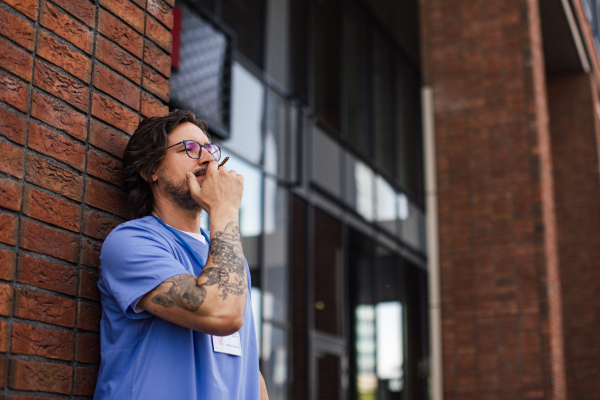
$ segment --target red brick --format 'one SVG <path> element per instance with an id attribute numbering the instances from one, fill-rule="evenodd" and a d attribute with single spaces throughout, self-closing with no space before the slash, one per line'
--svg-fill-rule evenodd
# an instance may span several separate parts
<path id="1" fill-rule="evenodd" d="M 65 44 L 61 43 L 43 30 L 39 30 L 38 33 L 36 53 L 39 56 L 59 67 L 86 83 L 90 83 L 91 73 L 91 60 L 86 56 L 72 49 Z"/>
<path id="2" fill-rule="evenodd" d="M 110 213 L 118 215 L 124 218 L 131 218 L 131 211 L 128 202 L 127 194 L 117 189 L 95 180 L 87 178 L 86 183 L 85 203 L 101 209 Z"/>
<path id="3" fill-rule="evenodd" d="M 128 24 L 140 33 L 143 33 L 144 29 L 144 11 L 138 7 L 133 3 L 128 0 L 101 0 L 101 5 L 109 10 Z"/>
<path id="4" fill-rule="evenodd" d="M 17 211 L 20 209 L 21 201 L 21 191 L 22 187 L 20 183 L 4 178 L 0 178 L 0 207 L 2 207 Z"/>
<path id="5" fill-rule="evenodd" d="M 13 302 L 13 290 L 12 286 L 4 283 L 0 283 L 0 316 L 10 316 L 12 308 Z"/>
<path id="6" fill-rule="evenodd" d="M 82 269 L 80 270 L 79 289 L 79 296 L 85 298 L 92 300 L 100 301 L 100 293 L 99 289 L 97 285 L 99 277 L 98 273 L 87 271 Z"/>
<path id="7" fill-rule="evenodd" d="M 51 397 L 36 397 L 32 396 L 14 395 L 9 395 L 8 400 L 62 400 L 57 398 Z"/>
<path id="8" fill-rule="evenodd" d="M 22 149 L 6 143 L 0 141 L 0 154 L 2 154 L 2 163 L 0 163 L 0 171 L 14 176 L 21 179 L 22 175 L 24 166 L 24 153 Z"/>
<path id="9" fill-rule="evenodd" d="M 164 76 L 168 78 L 171 73 L 171 58 L 161 49 L 148 40 L 145 40 L 144 45 L 144 62 L 154 68 Z"/>
<path id="10" fill-rule="evenodd" d="M 86 136 L 86 132 L 87 120 L 86 116 L 66 105 L 61 104 L 60 102 L 47 95 L 34 91 L 33 95 L 31 111 L 32 116 L 45 122 L 55 127 L 80 140 L 85 140 Z"/>
<path id="11" fill-rule="evenodd" d="M 18 15 L 7 12 L 0 8 L 0 34 L 8 38 L 12 41 L 22 46 L 31 51 L 34 49 L 34 40 L 35 30 L 32 24 Z"/>
<path id="12" fill-rule="evenodd" d="M 169 100 L 170 88 L 169 81 L 158 74 L 156 72 L 145 66 L 143 68 L 143 75 L 142 84 L 144 88 L 161 98 L 162 100 L 167 101 Z"/>
<path id="13" fill-rule="evenodd" d="M 33 20 L 37 20 L 37 14 L 38 0 L 4 0 L 4 2 L 12 6 L 16 9 L 24 14 Z"/>
<path id="14" fill-rule="evenodd" d="M 83 188 L 83 178 L 75 173 L 44 160 L 31 154 L 27 154 L 27 165 L 25 178 L 27 181 L 77 201 L 82 200 Z"/>
<path id="15" fill-rule="evenodd" d="M 65 163 L 79 170 L 83 170 L 85 165 L 85 147 L 81 144 L 67 137 L 53 131 L 31 120 L 29 126 L 30 126 L 28 142 L 28 147 L 47 155 Z"/>
<path id="16" fill-rule="evenodd" d="M 128 137 L 116 130 L 96 120 L 92 119 L 90 125 L 90 129 L 89 142 L 93 145 L 117 157 L 122 158 L 126 146 L 128 141 Z"/>
<path id="17" fill-rule="evenodd" d="M 19 323 L 13 323 L 11 352 L 14 354 L 22 354 L 62 360 L 72 360 L 73 356 L 73 333 L 67 331 L 50 329 Z"/>
<path id="18" fill-rule="evenodd" d="M 109 233 L 118 225 L 122 222 L 121 221 L 98 212 L 90 210 L 86 210 L 84 217 L 85 222 L 84 229 L 84 233 L 89 236 L 97 239 L 104 240 Z"/>
<path id="19" fill-rule="evenodd" d="M 75 367 L 75 373 L 73 390 L 73 394 L 77 395 L 86 396 L 93 396 L 97 380 L 98 371 L 93 369 L 81 367 Z"/>
<path id="20" fill-rule="evenodd" d="M 100 341 L 99 337 L 78 333 L 76 335 L 75 356 L 75 360 L 82 363 L 93 364 L 100 364 Z"/>
<path id="21" fill-rule="evenodd" d="M 175 3 L 175 0 L 165 0 L 165 1 L 169 6 L 174 7 Z"/>
<path id="22" fill-rule="evenodd" d="M 33 58 L 29 53 L 17 47 L 6 40 L 0 38 L 0 67 L 5 69 L 25 80 L 29 82 L 31 78 L 33 63 Z"/>
<path id="23" fill-rule="evenodd" d="M 75 296 L 77 292 L 77 271 L 75 268 L 61 265 L 45 260 L 37 259 L 31 256 L 21 253 L 19 257 L 17 273 L 17 281 L 23 283 L 42 288 L 70 295 Z"/>
<path id="24" fill-rule="evenodd" d="M 27 85 L 15 79 L 0 72 L 0 102 L 5 102 L 23 112 L 27 112 L 29 101 L 29 89 Z"/>
<path id="25" fill-rule="evenodd" d="M 26 124 L 26 118 L 18 114 L 13 111 L 0 107 L 0 135 L 21 145 L 25 144 Z"/>
<path id="26" fill-rule="evenodd" d="M 29 391 L 42 391 L 55 393 L 70 394 L 72 385 L 72 366 L 68 365 L 50 363 L 46 363 L 13 359 L 11 362 L 8 386 L 11 389 Z"/>
<path id="27" fill-rule="evenodd" d="M 77 262 L 79 250 L 79 243 L 78 236 L 68 233 L 28 220 L 23 220 L 21 225 L 20 240 L 20 246 L 25 249 L 40 253 L 45 254 L 72 262 Z"/>
<path id="28" fill-rule="evenodd" d="M 148 0 L 147 7 L 147 11 L 158 20 L 162 23 L 171 31 L 173 27 L 173 13 L 171 8 L 165 3 L 161 0 Z"/>
<path id="29" fill-rule="evenodd" d="M 79 83 L 75 80 L 53 69 L 46 63 L 36 59 L 34 71 L 34 85 L 52 94 L 82 110 L 87 112 L 89 100 L 89 90 L 87 86 Z"/>
<path id="30" fill-rule="evenodd" d="M 149 94 L 145 92 L 142 92 L 141 103 L 141 114 L 145 117 L 163 116 L 169 112 L 168 106 L 160 100 Z"/>
<path id="31" fill-rule="evenodd" d="M 101 243 L 90 240 L 92 239 L 83 238 L 82 240 L 81 259 L 81 263 L 86 266 L 94 268 L 98 268 L 100 264 L 100 253 L 102 245 Z"/>
<path id="32" fill-rule="evenodd" d="M 89 28 L 73 19 L 73 18 L 45 0 L 42 0 L 39 20 L 41 25 L 48 29 L 67 41 L 71 43 L 81 50 L 91 55 L 93 48 L 93 33 Z"/>
<path id="33" fill-rule="evenodd" d="M 9 325 L 8 321 L 0 320 L 0 353 L 4 353 L 8 352 L 9 346 L 10 325 Z"/>
<path id="34" fill-rule="evenodd" d="M 56 225 L 75 232 L 79 232 L 80 226 L 80 206 L 66 201 L 57 197 L 50 195 L 31 187 L 25 187 L 24 194 L 23 213 L 33 218 Z"/>
<path id="35" fill-rule="evenodd" d="M 79 302 L 78 307 L 77 328 L 95 332 L 99 332 L 100 330 L 101 306 L 88 303 Z"/>
<path id="36" fill-rule="evenodd" d="M 14 277 L 15 264 L 16 260 L 16 254 L 12 251 L 5 249 L 0 249 L 0 279 L 6 280 L 8 281 L 12 281 Z"/>
<path id="37" fill-rule="evenodd" d="M 102 96 L 96 93 L 92 93 L 92 115 L 127 133 L 132 134 L 135 130 L 139 122 L 137 114 L 130 110 L 118 104 L 114 101 L 104 96 Z"/>
<path id="38" fill-rule="evenodd" d="M 111 183 L 118 186 L 123 187 L 122 178 L 122 162 L 106 155 L 100 153 L 92 149 L 88 150 L 88 163 L 86 172 L 91 175 Z"/>
<path id="39" fill-rule="evenodd" d="M 52 0 L 52 2 L 56 4 L 82 21 L 89 26 L 93 27 L 94 23 L 95 11 L 95 6 L 89 2 L 85 0 Z"/>
<path id="40" fill-rule="evenodd" d="M 75 326 L 75 310 L 76 306 L 75 301 L 44 293 L 36 292 L 22 288 L 16 290 L 14 302 L 14 315 L 19 318 L 43 322 L 66 327 L 71 328 Z"/>
<path id="41" fill-rule="evenodd" d="M 172 36 L 170 31 L 153 18 L 150 16 L 146 16 L 146 36 L 159 46 L 169 54 L 171 53 L 172 49 Z"/>
<path id="42" fill-rule="evenodd" d="M 99 11 L 98 25 L 98 29 L 102 34 L 134 55 L 138 58 L 142 58 L 143 48 L 143 44 L 142 37 L 131 28 L 101 8 Z"/>
<path id="43" fill-rule="evenodd" d="M 136 86 L 107 69 L 99 65 L 95 65 L 94 72 L 93 83 L 95 87 L 113 97 L 133 108 L 138 110 L 140 103 L 140 88 Z"/>
<path id="44" fill-rule="evenodd" d="M 8 362 L 7 358 L 1 356 L 0 361 L 0 389 L 4 389 L 6 387 L 8 371 Z"/>
<path id="45" fill-rule="evenodd" d="M 16 236 L 18 225 L 18 218 L 13 215 L 0 212 L 0 242 L 12 245 L 16 244 Z"/>
<path id="46" fill-rule="evenodd" d="M 130 79 L 135 83 L 140 84 L 141 82 L 141 69 L 142 71 L 141 61 L 132 56 L 118 47 L 108 40 L 97 35 L 97 39 L 95 57 L 103 63 L 109 66 L 118 72 Z"/>

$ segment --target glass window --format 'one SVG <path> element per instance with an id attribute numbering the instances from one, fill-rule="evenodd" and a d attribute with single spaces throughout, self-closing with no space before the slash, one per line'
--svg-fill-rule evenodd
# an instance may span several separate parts
<path id="1" fill-rule="evenodd" d="M 322 131 L 315 127 L 313 136 L 312 169 L 312 179 L 321 188 L 338 198 L 341 196 L 341 170 L 340 166 L 341 150 L 339 145 Z"/>
<path id="2" fill-rule="evenodd" d="M 234 63 L 233 68 L 232 108 L 231 135 L 229 139 L 224 142 L 228 149 L 235 152 L 248 161 L 259 165 L 262 153 L 262 126 L 265 90 L 261 82 L 253 75 L 238 63 Z"/>
<path id="3" fill-rule="evenodd" d="M 373 221 L 374 217 L 374 183 L 375 175 L 371 169 L 365 164 L 357 159 L 351 154 L 346 154 L 346 201 L 355 211 L 368 221 Z"/>
<path id="4" fill-rule="evenodd" d="M 391 233 L 396 234 L 397 230 L 397 211 L 398 207 L 396 203 L 397 195 L 389 183 L 382 177 L 378 175 L 375 180 L 376 194 L 376 219 L 379 224 Z"/>
<path id="5" fill-rule="evenodd" d="M 265 145 L 264 150 L 264 163 L 265 171 L 273 174 L 281 178 L 286 178 L 286 162 L 288 162 L 286 141 L 287 137 L 286 132 L 286 104 L 283 98 L 270 89 L 267 93 L 266 120 Z"/>
<path id="6" fill-rule="evenodd" d="M 221 17 L 224 22 L 236 32 L 237 47 L 241 54 L 242 54 L 260 68 L 263 69 L 264 53 L 265 8 L 265 0 L 222 0 L 222 6 Z"/>
<path id="7" fill-rule="evenodd" d="M 292 51 L 290 59 L 291 63 L 290 67 L 292 80 L 291 84 L 293 93 L 298 97 L 303 104 L 308 104 L 308 86 L 309 88 L 308 71 L 309 50 L 308 41 L 308 28 L 309 2 L 305 1 L 291 1 L 290 4 L 292 17 L 290 22 L 291 34 L 291 45 Z"/>
<path id="8" fill-rule="evenodd" d="M 288 354 L 287 331 L 279 328 L 268 322 L 264 322 L 263 327 L 262 362 L 261 369 L 267 388 L 268 395 L 270 400 L 284 400 L 288 398 Z"/>
<path id="9" fill-rule="evenodd" d="M 271 178 L 265 178 L 265 218 L 263 248 L 263 273 L 262 277 L 264 294 L 264 303 L 263 318 L 272 320 L 287 321 L 288 309 L 288 242 L 289 238 L 287 226 L 287 210 L 288 204 L 286 191 L 278 186 L 275 180 Z"/>
<path id="10" fill-rule="evenodd" d="M 400 202 L 399 206 L 400 224 L 400 237 L 405 242 L 416 249 L 426 253 L 426 248 L 425 216 L 422 211 L 415 205 L 411 202 L 407 200 L 406 196 L 402 194 L 399 198 Z"/>
<path id="11" fill-rule="evenodd" d="M 286 0 L 268 0 L 267 5 L 267 40 L 266 69 L 268 74 L 272 78 L 284 89 L 288 89 L 289 49 L 289 2 Z"/>

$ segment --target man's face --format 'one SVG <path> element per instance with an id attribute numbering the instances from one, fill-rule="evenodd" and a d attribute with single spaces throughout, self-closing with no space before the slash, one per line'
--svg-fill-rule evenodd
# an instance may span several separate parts
<path id="1" fill-rule="evenodd" d="M 178 143 L 184 140 L 194 140 L 203 145 L 211 143 L 200 128 L 188 122 L 179 125 L 169 134 L 167 147 L 174 146 L 166 150 L 165 158 L 162 160 L 152 178 L 155 183 L 154 189 L 160 194 L 164 194 L 180 207 L 186 210 L 200 211 L 201 207 L 191 198 L 186 176 L 186 172 L 192 172 L 197 176 L 197 180 L 201 187 L 204 178 L 208 164 L 214 158 L 203 148 L 199 159 L 190 158 L 186 153 L 183 143 Z"/>

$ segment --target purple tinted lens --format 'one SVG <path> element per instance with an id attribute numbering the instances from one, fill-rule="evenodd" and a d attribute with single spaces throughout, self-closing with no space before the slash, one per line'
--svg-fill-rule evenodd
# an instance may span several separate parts
<path id="1" fill-rule="evenodd" d="M 212 144 L 208 144 L 204 146 L 209 153 L 210 154 L 212 155 L 214 160 L 217 161 L 220 159 L 220 148 L 216 145 Z"/>

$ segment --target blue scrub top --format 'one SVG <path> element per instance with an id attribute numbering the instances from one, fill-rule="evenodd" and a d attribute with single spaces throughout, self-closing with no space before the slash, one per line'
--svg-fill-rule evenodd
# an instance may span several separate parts
<path id="1" fill-rule="evenodd" d="M 133 308 L 139 298 L 173 276 L 183 274 L 199 275 L 202 269 L 177 236 L 151 216 L 122 223 L 112 231 L 104 242 L 101 254 L 99 286 L 101 293 L 102 310 L 101 327 L 101 362 L 94 399 L 152 400 L 157 399 L 258 400 L 260 395 L 259 382 L 258 351 L 250 298 L 250 272 L 246 263 L 248 282 L 248 295 L 244 315 L 244 325 L 239 331 L 242 349 L 242 357 L 214 352 L 210 335 L 176 325 L 146 312 L 135 313 Z M 208 245 L 181 232 L 180 237 L 185 240 L 201 262 L 205 263 L 208 257 Z"/>

